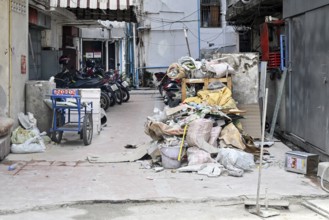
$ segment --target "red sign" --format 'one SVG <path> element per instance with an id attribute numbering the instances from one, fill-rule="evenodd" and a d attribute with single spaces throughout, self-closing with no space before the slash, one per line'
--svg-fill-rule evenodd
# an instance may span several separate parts
<path id="1" fill-rule="evenodd" d="M 53 89 L 53 94 L 56 95 L 72 95 L 72 96 L 76 95 L 76 90 L 68 89 L 55 89 L 54 91 Z"/>
<path id="2" fill-rule="evenodd" d="M 26 74 L 26 56 L 25 55 L 21 55 L 21 74 Z"/>

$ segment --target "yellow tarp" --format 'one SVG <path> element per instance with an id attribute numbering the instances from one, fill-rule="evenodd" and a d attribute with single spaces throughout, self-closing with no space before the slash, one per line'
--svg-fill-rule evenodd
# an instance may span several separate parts
<path id="1" fill-rule="evenodd" d="M 202 90 L 197 93 L 197 97 L 191 97 L 184 100 L 184 104 L 185 103 L 193 102 L 198 104 L 203 103 L 205 103 L 211 106 L 218 105 L 224 108 L 237 108 L 234 100 L 232 97 L 232 93 L 230 89 L 226 87 L 223 88 L 219 90 Z"/>

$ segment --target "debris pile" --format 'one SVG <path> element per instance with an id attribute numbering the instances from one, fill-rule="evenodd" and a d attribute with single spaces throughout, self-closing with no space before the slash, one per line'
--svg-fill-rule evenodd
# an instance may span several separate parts
<path id="1" fill-rule="evenodd" d="M 205 60 L 197 61 L 191 57 L 185 56 L 181 58 L 177 62 L 170 65 L 167 71 L 168 77 L 172 79 L 193 78 L 220 78 L 228 75 L 229 74 L 234 74 L 235 72 L 233 68 L 225 61 L 228 58 L 221 58 L 209 61 Z"/>
<path id="2" fill-rule="evenodd" d="M 153 139 L 153 143 L 148 152 L 154 163 L 160 163 L 162 157 L 162 166 L 165 168 L 178 168 L 178 172 L 196 172 L 199 174 L 213 177 L 219 176 L 223 173 L 233 176 L 240 177 L 247 171 L 251 171 L 255 166 L 254 161 L 259 154 L 259 150 L 255 145 L 252 137 L 245 132 L 239 120 L 243 118 L 244 111 L 238 109 L 233 98 L 230 89 L 225 86 L 223 88 L 212 90 L 200 90 L 196 97 L 188 98 L 178 106 L 173 108 L 165 107 L 163 111 L 155 108 L 153 116 L 149 116 L 145 125 L 145 133 Z M 163 150 L 167 151 L 171 148 L 173 152 L 168 156 Z M 168 165 L 168 157 L 172 164 L 176 162 L 176 166 Z"/>
<path id="3" fill-rule="evenodd" d="M 244 173 L 252 170 L 259 156 L 259 148 L 255 146 L 253 138 L 245 132 L 240 121 L 246 111 L 238 109 L 236 102 L 232 96 L 231 86 L 222 82 L 229 82 L 228 76 L 234 74 L 239 78 L 243 79 L 249 76 L 241 76 L 241 74 L 248 75 L 248 69 L 241 70 L 242 60 L 250 60 L 246 58 L 235 59 L 233 56 L 227 56 L 212 60 L 203 60 L 199 61 L 187 56 L 180 58 L 177 63 L 171 64 L 167 70 L 166 76 L 170 78 L 169 82 L 180 84 L 180 80 L 184 78 L 191 79 L 183 81 L 181 91 L 172 90 L 179 94 L 184 92 L 191 86 L 184 83 L 205 83 L 204 89 L 196 88 L 193 95 L 189 94 L 180 96 L 176 94 L 171 97 L 178 97 L 177 103 L 167 103 L 171 108 L 167 106 L 162 110 L 155 108 L 153 116 L 149 116 L 145 125 L 145 133 L 151 137 L 153 142 L 147 153 L 152 157 L 153 164 L 160 164 L 165 168 L 172 168 L 176 169 L 180 172 L 196 172 L 199 174 L 210 176 L 219 176 L 224 173 L 233 176 L 241 177 Z M 258 80 L 250 81 L 250 86 L 257 88 Z M 212 78 L 222 78 L 226 76 L 226 80 L 217 80 Z M 246 103 L 255 103 L 249 98 Z M 238 94 L 240 99 L 246 96 Z M 168 97 L 172 96 L 169 91 Z M 186 99 L 181 101 L 180 97 Z"/>

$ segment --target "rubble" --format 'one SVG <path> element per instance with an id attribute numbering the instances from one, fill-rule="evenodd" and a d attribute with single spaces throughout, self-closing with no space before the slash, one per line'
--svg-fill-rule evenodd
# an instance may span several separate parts
<path id="1" fill-rule="evenodd" d="M 170 156 L 170 162 L 178 162 L 172 167 L 162 166 L 166 168 L 176 169 L 180 172 L 196 172 L 201 175 L 205 175 L 209 177 L 216 177 L 225 173 L 229 175 L 239 177 L 243 176 L 244 172 L 252 171 L 255 166 L 254 160 L 258 160 L 259 150 L 255 145 L 252 137 L 247 134 L 243 129 L 240 120 L 243 120 L 243 114 L 247 111 L 238 109 L 235 101 L 232 96 L 232 92 L 227 86 L 222 83 L 215 82 L 208 87 L 208 89 L 199 90 L 196 96 L 187 98 L 177 106 L 172 108 L 166 107 L 163 110 L 155 109 L 153 116 L 149 116 L 145 125 L 145 133 L 154 140 L 150 145 L 148 152 L 151 157 L 153 162 L 159 162 L 161 158 L 166 160 L 169 158 L 162 153 L 163 149 L 167 150 L 171 148 L 177 152 L 178 146 L 184 146 L 183 155 L 178 155 L 174 154 Z M 167 72 L 169 77 L 173 79 L 180 79 L 186 77 L 194 77 L 198 78 L 211 77 L 222 77 L 234 73 L 234 69 L 222 59 L 218 59 L 214 61 L 197 61 L 189 57 L 182 57 L 178 62 L 171 65 Z M 186 137 L 186 143 L 183 138 L 185 126 L 187 128 Z"/>

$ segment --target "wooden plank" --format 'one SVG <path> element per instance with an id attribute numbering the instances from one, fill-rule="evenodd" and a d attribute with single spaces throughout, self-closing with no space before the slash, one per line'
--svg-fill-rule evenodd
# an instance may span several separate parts
<path id="1" fill-rule="evenodd" d="M 273 136 L 277 119 L 279 111 L 280 106 L 281 104 L 281 100 L 283 92 L 283 91 L 285 84 L 287 72 L 287 68 L 284 68 L 283 75 L 283 79 L 282 77 L 279 87 L 279 89 L 278 93 L 275 107 L 271 123 L 271 126 L 269 138 L 271 141 L 273 138 Z"/>
<path id="2" fill-rule="evenodd" d="M 181 91 L 182 95 L 181 100 L 182 98 L 182 103 L 186 98 L 186 81 L 189 79 L 183 78 L 182 81 Z"/>
<path id="3" fill-rule="evenodd" d="M 289 208 L 289 203 L 290 205 L 289 201 L 283 200 L 268 200 L 268 206 L 271 207 L 285 208 Z M 246 200 L 244 201 L 245 207 L 257 206 L 256 205 L 256 201 L 254 200 Z M 259 202 L 261 206 L 265 206 L 265 202 L 266 201 L 263 200 L 259 201 Z"/>

